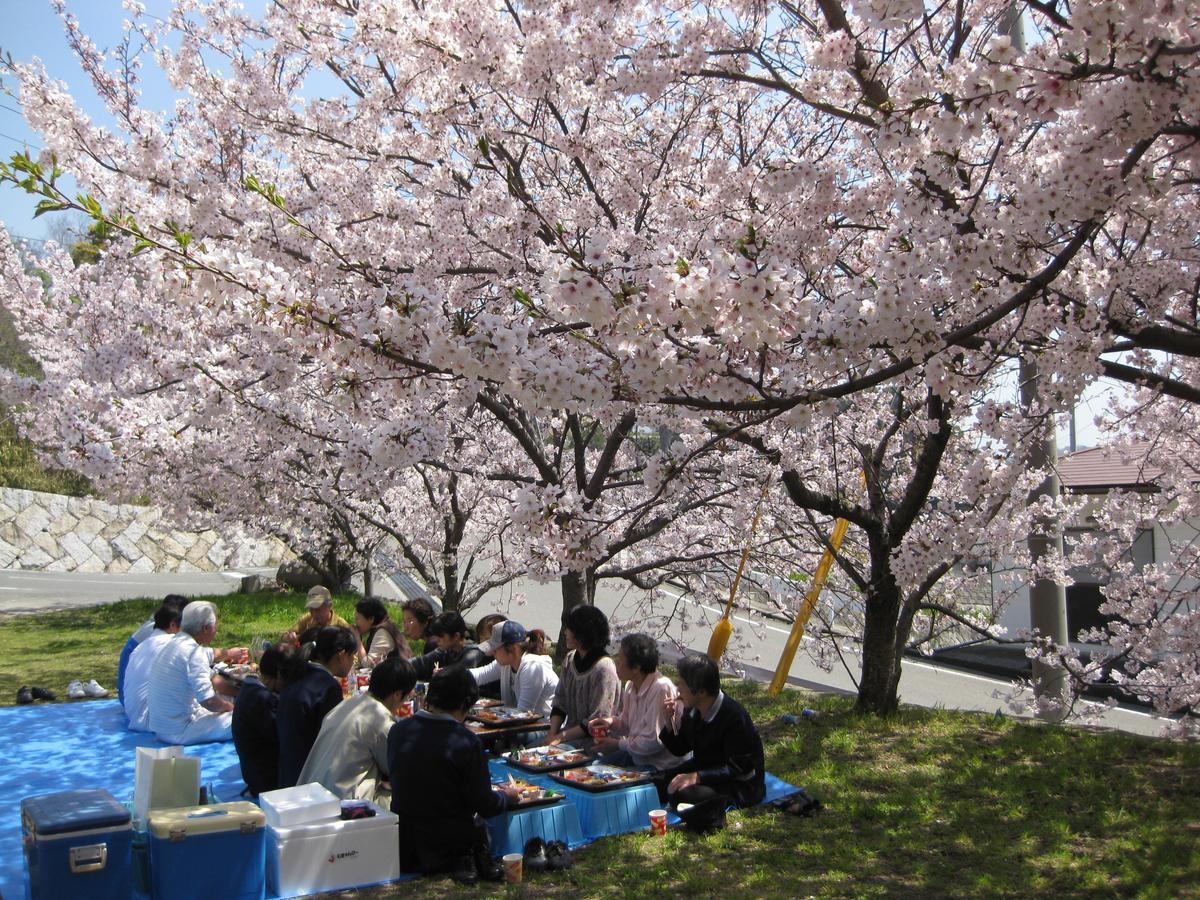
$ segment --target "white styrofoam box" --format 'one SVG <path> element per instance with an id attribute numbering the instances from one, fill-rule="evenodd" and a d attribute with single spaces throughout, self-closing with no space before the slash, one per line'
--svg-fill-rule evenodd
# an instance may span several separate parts
<path id="1" fill-rule="evenodd" d="M 266 855 L 267 887 L 276 897 L 290 897 L 322 891 L 337 890 L 397 880 L 400 876 L 398 816 L 372 803 L 375 817 L 354 820 L 328 819 L 291 827 L 268 826 Z"/>
<path id="2" fill-rule="evenodd" d="M 341 808 L 338 797 L 318 783 L 309 783 L 262 793 L 258 798 L 260 806 L 265 814 L 268 826 L 289 827 L 310 822 L 339 817 Z"/>

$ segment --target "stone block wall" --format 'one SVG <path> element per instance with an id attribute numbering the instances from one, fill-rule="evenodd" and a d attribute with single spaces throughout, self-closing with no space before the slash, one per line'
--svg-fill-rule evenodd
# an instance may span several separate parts
<path id="1" fill-rule="evenodd" d="M 238 531 L 222 533 L 215 531 L 190 532 L 173 529 L 163 519 L 163 511 L 155 507 L 111 504 L 89 498 L 80 498 L 0 487 L 0 568 L 66 572 L 72 571 L 98 573 L 200 572 L 275 565 L 291 555 L 279 541 L 251 538 Z"/>

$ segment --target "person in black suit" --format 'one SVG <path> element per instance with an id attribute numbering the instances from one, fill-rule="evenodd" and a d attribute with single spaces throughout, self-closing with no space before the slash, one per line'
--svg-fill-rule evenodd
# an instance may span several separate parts
<path id="1" fill-rule="evenodd" d="M 428 681 L 437 669 L 446 669 L 457 667 L 470 669 L 487 665 L 491 661 L 477 645 L 467 643 L 468 629 L 461 615 L 456 612 L 445 612 L 433 618 L 428 627 L 429 634 L 439 647 L 435 650 L 411 660 L 419 681 Z"/>
<path id="2" fill-rule="evenodd" d="M 242 775 L 250 795 L 256 797 L 261 793 L 278 788 L 279 740 L 277 726 L 278 693 L 289 683 L 303 673 L 305 664 L 289 644 L 267 648 L 258 662 L 259 677 L 247 677 L 238 692 L 232 715 L 232 737 L 240 762 Z"/>
<path id="3" fill-rule="evenodd" d="M 751 806 L 762 802 L 765 797 L 765 762 L 761 738 L 748 713 L 738 702 L 721 691 L 719 669 L 707 656 L 688 655 L 679 661 L 677 683 L 680 699 L 668 698 L 665 703 L 669 723 L 660 731 L 660 741 L 669 751 L 678 756 L 693 754 L 689 760 L 665 772 L 657 780 L 661 802 L 692 805 L 678 814 L 689 828 L 705 833 L 724 826 L 726 808 Z"/>
<path id="4" fill-rule="evenodd" d="M 313 654 L 299 678 L 281 691 L 278 702 L 277 721 L 279 744 L 278 780 L 280 788 L 295 786 L 310 750 L 315 742 L 325 715 L 343 699 L 343 690 L 339 679 L 346 677 L 353 667 L 357 645 L 357 638 L 348 628 L 326 627 L 317 634 Z"/>
<path id="5" fill-rule="evenodd" d="M 456 667 L 439 672 L 430 682 L 423 709 L 393 725 L 388 737 L 388 767 L 393 789 L 391 808 L 399 817 L 401 869 L 406 872 L 436 873 L 451 870 L 456 881 L 471 883 L 480 877 L 498 882 L 504 875 L 490 854 L 487 831 L 480 818 L 501 813 L 520 797 L 515 786 L 491 784 L 484 746 L 462 723 L 478 696 L 478 687 L 467 669 Z"/>

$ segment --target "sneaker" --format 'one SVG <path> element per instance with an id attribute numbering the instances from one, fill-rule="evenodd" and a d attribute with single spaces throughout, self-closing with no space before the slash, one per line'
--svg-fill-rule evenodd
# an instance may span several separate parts
<path id="1" fill-rule="evenodd" d="M 19 705 L 24 705 L 31 704 L 34 699 L 30 688 L 26 686 L 21 686 L 16 693 L 16 703 Z"/>
<path id="2" fill-rule="evenodd" d="M 81 699 L 87 696 L 84 691 L 83 684 L 78 679 L 70 682 L 67 688 L 67 697 L 71 699 Z"/>
<path id="3" fill-rule="evenodd" d="M 547 843 L 545 853 L 549 870 L 556 871 L 568 869 L 573 866 L 574 861 L 570 851 L 565 843 L 559 840 L 555 840 Z"/>
<path id="4" fill-rule="evenodd" d="M 451 876 L 454 881 L 461 884 L 474 884 L 478 879 L 478 874 L 474 858 L 472 854 L 464 854 L 456 859 L 451 872 Z"/>
<path id="5" fill-rule="evenodd" d="M 57 699 L 56 694 L 48 689 L 40 687 L 33 687 L 31 691 L 34 700 L 53 701 Z"/>
<path id="6" fill-rule="evenodd" d="M 504 880 L 504 870 L 502 865 L 490 855 L 487 849 L 477 848 L 474 855 L 475 866 L 479 879 L 488 882 L 500 882 Z"/>
<path id="7" fill-rule="evenodd" d="M 98 684 L 96 680 L 93 679 L 86 682 L 82 685 L 82 690 L 86 696 L 94 698 L 101 698 L 109 696 L 109 691 Z"/>

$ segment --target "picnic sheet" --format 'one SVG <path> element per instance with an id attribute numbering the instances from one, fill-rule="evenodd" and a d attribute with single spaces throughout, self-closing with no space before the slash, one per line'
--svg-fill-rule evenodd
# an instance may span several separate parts
<path id="1" fill-rule="evenodd" d="M 152 734 L 128 732 L 122 708 L 118 700 L 93 700 L 80 702 L 0 708 L 0 733 L 4 739 L 5 764 L 0 767 L 0 896 L 17 899 L 23 895 L 25 880 L 20 821 L 20 802 L 25 797 L 73 789 L 104 788 L 120 802 L 131 801 L 134 789 L 135 749 L 140 746 L 164 747 Z M 231 742 L 187 746 L 184 753 L 201 758 L 201 784 L 211 786 L 222 799 L 234 799 L 243 786 L 236 753 Z"/>

